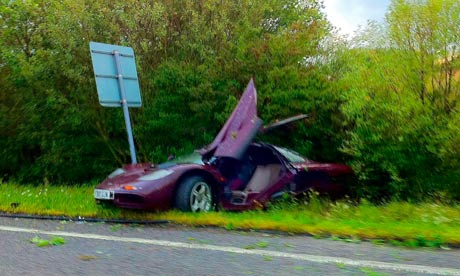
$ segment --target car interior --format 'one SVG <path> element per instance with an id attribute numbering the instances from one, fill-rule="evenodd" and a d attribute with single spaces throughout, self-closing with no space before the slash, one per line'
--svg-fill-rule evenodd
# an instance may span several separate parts
<path id="1" fill-rule="evenodd" d="M 219 168 L 221 172 L 229 181 L 229 187 L 235 202 L 244 203 L 248 193 L 258 193 L 263 191 L 268 187 L 276 183 L 281 178 L 283 170 L 283 165 L 279 159 L 270 148 L 257 144 L 251 144 L 241 159 L 239 160 L 227 158 L 222 158 Z"/>

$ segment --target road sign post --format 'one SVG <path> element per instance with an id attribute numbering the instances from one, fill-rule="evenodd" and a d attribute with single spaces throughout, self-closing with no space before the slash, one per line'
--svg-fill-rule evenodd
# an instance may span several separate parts
<path id="1" fill-rule="evenodd" d="M 141 107 L 141 100 L 133 49 L 133 48 L 93 42 L 90 42 L 90 48 L 100 105 L 108 107 L 122 107 L 124 115 L 125 123 L 127 132 L 132 164 L 136 164 L 137 162 L 131 123 L 128 107 Z"/>

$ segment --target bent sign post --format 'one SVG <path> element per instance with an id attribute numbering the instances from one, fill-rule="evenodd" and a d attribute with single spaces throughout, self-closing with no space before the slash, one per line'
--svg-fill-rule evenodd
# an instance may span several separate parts
<path id="1" fill-rule="evenodd" d="M 130 149 L 132 164 L 136 164 L 137 160 L 136 155 L 129 111 L 128 107 L 141 107 L 141 99 L 133 48 L 127 47 L 94 42 L 90 42 L 90 48 L 98 95 L 100 104 L 105 107 L 122 107 L 124 115 Z"/>

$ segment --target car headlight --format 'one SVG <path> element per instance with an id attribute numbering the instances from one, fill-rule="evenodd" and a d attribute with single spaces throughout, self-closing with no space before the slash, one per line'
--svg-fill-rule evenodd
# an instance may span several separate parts
<path id="1" fill-rule="evenodd" d="M 161 169 L 154 172 L 143 176 L 139 178 L 139 180 L 144 181 L 150 181 L 159 179 L 167 176 L 173 173 L 173 172 L 174 171 L 170 170 Z"/>
<path id="2" fill-rule="evenodd" d="M 110 178 L 110 179 L 122 174 L 126 172 L 123 169 L 119 168 L 118 168 L 109 175 L 108 178 Z"/>

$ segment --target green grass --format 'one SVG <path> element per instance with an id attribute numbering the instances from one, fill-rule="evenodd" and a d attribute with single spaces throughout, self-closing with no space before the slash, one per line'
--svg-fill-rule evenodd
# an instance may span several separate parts
<path id="1" fill-rule="evenodd" d="M 148 212 L 134 211 L 96 205 L 93 199 L 93 185 L 75 186 L 37 186 L 9 183 L 0 185 L 0 211 L 10 213 L 23 213 L 32 214 L 91 218 L 89 217 L 120 219 L 153 220 L 169 220 L 179 224 L 194 226 L 216 226 L 231 230 L 243 229 L 241 230 L 256 229 L 281 231 L 291 233 L 300 233 L 347 242 L 358 242 L 362 240 L 370 240 L 377 244 L 387 243 L 400 246 L 423 247 L 442 247 L 446 249 L 446 245 L 460 246 L 460 206 L 437 203 L 422 203 L 416 204 L 404 202 L 393 202 L 380 206 L 376 206 L 365 201 L 358 205 L 353 204 L 347 201 L 331 202 L 327 200 L 321 200 L 314 196 L 307 201 L 299 202 L 288 201 L 269 207 L 267 211 L 258 210 L 238 213 L 232 212 L 216 212 L 200 214 L 184 213 L 174 210 L 167 212 Z"/>

